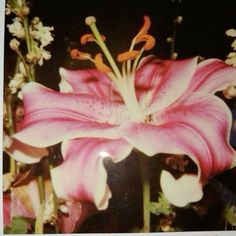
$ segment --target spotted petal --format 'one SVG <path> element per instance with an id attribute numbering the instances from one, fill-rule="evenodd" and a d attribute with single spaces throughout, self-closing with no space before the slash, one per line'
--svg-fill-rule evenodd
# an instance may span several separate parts
<path id="1" fill-rule="evenodd" d="M 131 152 L 132 148 L 129 144 L 122 140 L 112 140 L 89 138 L 84 138 L 82 139 L 77 139 L 66 142 L 63 143 L 62 150 L 64 161 L 61 165 L 52 169 L 51 173 L 53 185 L 58 197 L 70 200 L 77 200 L 94 202 L 98 209 L 105 209 L 108 205 L 108 201 L 111 196 L 110 190 L 106 182 L 107 180 L 107 173 L 103 164 L 104 158 L 110 156 L 115 161 L 119 161 L 125 158 Z"/>
<path id="2" fill-rule="evenodd" d="M 124 105 L 101 99 L 90 95 L 72 94 L 65 94 L 57 92 L 35 83 L 29 83 L 24 87 L 23 92 L 25 108 L 25 118 L 21 125 L 21 131 L 14 135 L 15 138 L 32 146 L 43 147 L 53 145 L 64 140 L 80 137 L 88 136 L 89 137 L 105 137 L 114 138 L 117 134 L 116 126 L 123 120 L 127 119 L 126 109 Z"/>
<path id="3" fill-rule="evenodd" d="M 136 80 L 136 87 L 145 89 L 145 93 L 138 94 L 141 98 L 140 102 L 142 103 L 144 107 L 148 107 L 146 113 L 149 114 L 162 109 L 166 107 L 172 103 L 180 97 L 185 91 L 189 85 L 196 68 L 197 58 L 188 59 L 179 61 L 169 61 L 171 60 L 162 61 L 155 59 L 151 60 L 147 60 L 148 64 L 142 63 L 142 66 L 138 69 L 135 80 Z"/>
<path id="4" fill-rule="evenodd" d="M 84 94 L 85 93 L 97 96 L 101 98 L 116 101 L 121 101 L 121 97 L 120 96 L 115 89 L 114 85 L 109 77 L 104 73 L 100 72 L 100 71 L 95 69 L 81 70 L 69 70 L 64 68 L 60 68 L 59 71 L 61 77 L 61 81 L 59 85 L 61 93 L 62 92 L 67 92 L 80 93 Z"/>

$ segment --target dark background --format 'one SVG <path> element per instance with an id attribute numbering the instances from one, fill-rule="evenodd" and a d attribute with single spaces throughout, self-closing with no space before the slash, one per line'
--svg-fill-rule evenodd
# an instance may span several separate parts
<path id="1" fill-rule="evenodd" d="M 92 15 L 96 17 L 99 31 L 107 37 L 106 42 L 114 57 L 129 48 L 131 40 L 139 30 L 143 23 L 143 16 L 148 14 L 152 22 L 150 32 L 156 39 L 156 47 L 150 52 L 163 59 L 170 58 L 170 44 L 166 42 L 167 37 L 173 36 L 173 21 L 180 14 L 183 18 L 183 22 L 177 29 L 176 50 L 180 58 L 192 57 L 198 55 L 207 58 L 219 58 L 224 60 L 231 49 L 232 38 L 226 36 L 225 31 L 230 28 L 236 28 L 236 1 L 232 0 L 149 0 L 68 0 L 64 1 L 32 0 L 30 5 L 31 11 L 30 17 L 39 16 L 45 26 L 54 26 L 54 42 L 45 48 L 52 53 L 52 59 L 44 62 L 43 67 L 37 67 L 36 74 L 37 81 L 57 90 L 60 77 L 58 71 L 59 67 L 74 68 L 81 68 L 93 66 L 89 63 L 75 62 L 69 58 L 69 48 L 76 47 L 95 54 L 100 50 L 95 45 L 91 44 L 82 47 L 79 43 L 80 36 L 91 31 L 84 23 L 85 17 Z M 124 161 L 115 165 L 109 161 L 105 163 L 108 170 L 109 177 L 108 182 L 113 191 L 113 195 L 108 210 L 89 220 L 82 228 L 82 232 L 127 232 L 129 225 L 141 226 L 140 204 L 141 190 L 136 181 L 140 181 L 138 173 L 139 169 L 137 161 L 131 156 Z M 208 214 L 200 219 L 194 211 L 183 210 L 178 214 L 180 223 L 185 222 L 182 230 L 222 230 L 224 226 L 221 220 L 222 202 L 229 201 L 227 193 L 225 199 L 221 199 L 224 192 L 219 186 L 212 189 L 212 183 L 207 189 L 205 201 L 213 202 Z M 16 58 L 14 52 L 10 50 L 8 45 L 11 38 L 6 27 L 5 42 L 5 80 L 9 81 L 8 76 L 13 74 Z M 235 169 L 234 169 L 216 178 L 235 193 Z M 163 165 L 161 158 L 153 158 L 154 162 L 152 165 L 154 169 Z M 11 24 L 13 16 L 6 16 L 6 24 Z M 158 179 L 156 175 L 152 178 Z M 231 105 L 235 107 L 235 102 Z"/>
<path id="2" fill-rule="evenodd" d="M 94 15 L 97 19 L 97 25 L 99 29 L 107 38 L 107 44 L 109 48 L 114 56 L 128 49 L 132 38 L 138 31 L 142 25 L 144 15 L 149 15 L 152 22 L 150 32 L 156 39 L 156 46 L 151 52 L 162 58 L 168 58 L 170 54 L 170 44 L 166 42 L 167 37 L 172 36 L 173 30 L 173 20 L 179 15 L 183 16 L 183 20 L 182 24 L 178 26 L 177 31 L 176 50 L 180 58 L 184 58 L 199 55 L 205 58 L 216 57 L 224 60 L 227 54 L 231 49 L 232 38 L 226 36 L 225 31 L 230 28 L 236 28 L 236 1 L 228 0 L 141 0 L 70 0 L 62 1 L 32 0 L 30 4 L 31 11 L 30 18 L 34 16 L 38 16 L 42 19 L 44 26 L 54 26 L 55 30 L 54 33 L 55 39 L 53 43 L 45 48 L 52 52 L 52 59 L 45 62 L 44 66 L 37 70 L 37 79 L 49 86 L 55 87 L 55 81 L 59 80 L 58 68 L 62 66 L 70 68 L 89 66 L 84 63 L 73 63 L 68 56 L 68 48 L 72 46 L 79 46 L 81 50 L 92 52 L 98 51 L 97 47 L 91 44 L 82 48 L 78 43 L 80 36 L 91 31 L 84 23 L 85 16 Z M 11 37 L 8 33 L 6 28 L 5 71 L 6 78 L 13 70 L 15 63 L 15 55 L 9 48 L 8 44 Z M 12 23 L 12 15 L 6 17 L 6 24 Z"/>

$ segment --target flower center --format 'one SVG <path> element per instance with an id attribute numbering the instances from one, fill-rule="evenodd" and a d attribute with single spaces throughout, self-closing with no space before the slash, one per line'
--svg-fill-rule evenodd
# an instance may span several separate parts
<path id="1" fill-rule="evenodd" d="M 152 36 L 147 33 L 150 27 L 151 22 L 148 16 L 144 16 L 144 23 L 142 27 L 136 36 L 132 39 L 130 47 L 128 51 L 122 53 L 117 56 L 117 61 L 121 63 L 121 70 L 120 70 L 107 47 L 105 43 L 105 36 L 101 35 L 96 25 L 96 20 L 94 16 L 90 16 L 85 19 L 85 23 L 89 26 L 93 34 L 86 34 L 81 37 L 81 43 L 84 44 L 88 42 L 96 42 L 101 49 L 109 64 L 110 65 L 106 65 L 103 61 L 102 54 L 100 53 L 93 58 L 90 54 L 74 49 L 71 52 L 72 58 L 80 60 L 89 60 L 93 62 L 98 70 L 102 72 L 107 74 L 114 83 L 120 94 L 125 104 L 129 114 L 130 118 L 134 121 L 141 122 L 145 122 L 145 117 L 143 113 L 136 94 L 135 87 L 135 73 L 142 54 L 145 51 L 152 49 L 155 45 L 155 40 Z M 136 45 L 143 42 L 145 44 L 138 50 L 134 49 Z"/>

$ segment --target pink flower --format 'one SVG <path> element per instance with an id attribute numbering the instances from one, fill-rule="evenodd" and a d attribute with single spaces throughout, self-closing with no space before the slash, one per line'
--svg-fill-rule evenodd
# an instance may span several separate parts
<path id="1" fill-rule="evenodd" d="M 40 204 L 38 188 L 36 181 L 32 179 L 28 184 L 12 188 L 11 195 L 4 194 L 3 197 L 3 213 L 4 225 L 11 225 L 12 217 L 18 216 L 30 218 L 35 219 L 38 213 L 40 208 Z M 53 221 L 57 219 L 58 224 L 60 232 L 65 233 L 70 233 L 74 231 L 89 215 L 95 211 L 95 207 L 91 204 L 82 203 L 78 202 L 72 202 L 66 206 L 68 212 L 60 212 L 57 217 L 54 213 L 52 194 L 52 188 L 50 180 L 46 180 L 45 183 L 46 201 L 43 218 L 44 223 L 53 223 Z"/>
<path id="2" fill-rule="evenodd" d="M 130 91 L 132 87 L 124 88 L 123 94 L 114 86 L 108 76 L 97 70 L 79 70 L 73 71 L 60 68 L 60 73 L 62 77 L 61 88 L 62 92 L 57 92 L 36 83 L 28 83 L 23 90 L 23 95 L 25 107 L 25 118 L 20 132 L 13 136 L 26 144 L 43 148 L 61 142 L 64 161 L 61 165 L 52 170 L 52 181 L 58 196 L 67 199 L 93 201 L 100 210 L 106 208 L 111 194 L 106 182 L 107 174 L 103 164 L 103 158 L 109 156 L 116 162 L 121 161 L 129 155 L 134 147 L 148 156 L 152 156 L 158 153 L 165 153 L 187 155 L 198 165 L 198 176 L 184 176 L 191 181 L 182 181 L 186 186 L 181 188 L 186 191 L 172 200 L 170 196 L 174 185 L 179 187 L 178 180 L 170 181 L 170 176 L 163 172 L 161 178 L 162 189 L 172 203 L 179 206 L 183 206 L 190 202 L 199 200 L 202 196 L 202 186 L 208 178 L 235 165 L 235 151 L 229 146 L 229 134 L 231 126 L 231 113 L 223 101 L 213 94 L 217 91 L 221 90 L 231 84 L 235 84 L 236 69 L 225 64 L 221 61 L 216 59 L 207 60 L 197 64 L 197 58 L 178 61 L 161 61 L 152 57 L 146 57 L 141 62 L 135 74 L 135 96 L 137 103 L 132 106 L 133 101 L 129 99 L 134 91 Z M 194 185 L 198 194 L 192 195 Z M 67 92 L 63 92 L 66 83 Z M 174 188 L 176 193 L 178 189 Z"/>

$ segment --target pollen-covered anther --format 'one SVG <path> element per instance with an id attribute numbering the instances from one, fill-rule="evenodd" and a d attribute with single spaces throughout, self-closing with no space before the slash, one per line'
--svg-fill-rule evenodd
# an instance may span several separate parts
<path id="1" fill-rule="evenodd" d="M 86 34 L 84 35 L 80 38 L 80 42 L 83 46 L 84 45 L 88 42 L 97 42 L 93 34 Z M 103 35 L 101 35 L 101 36 L 104 42 L 106 39 L 107 38 Z"/>
<path id="2" fill-rule="evenodd" d="M 111 72 L 110 66 L 109 68 L 108 66 L 104 64 L 102 57 L 102 54 L 100 53 L 98 53 L 95 57 L 94 59 L 95 65 L 97 69 L 104 73 L 108 73 Z"/>
<path id="3" fill-rule="evenodd" d="M 130 51 L 119 54 L 117 57 L 118 62 L 124 62 L 126 61 L 135 59 L 140 53 L 140 51 L 136 50 L 132 51 Z"/>
<path id="4" fill-rule="evenodd" d="M 139 38 L 143 38 L 143 35 L 147 34 L 148 31 L 151 25 L 151 21 L 149 17 L 148 16 L 144 16 L 144 23 L 142 27 L 138 33 L 134 38 L 133 41 L 135 41 Z"/>
<path id="5" fill-rule="evenodd" d="M 89 26 L 94 23 L 96 23 L 96 18 L 93 16 L 89 16 L 85 18 L 85 24 Z"/>
<path id="6" fill-rule="evenodd" d="M 146 34 L 141 37 L 143 38 L 138 37 L 140 38 L 137 38 L 135 43 L 137 44 L 141 42 L 145 42 L 145 43 L 144 47 L 143 47 L 145 51 L 147 51 L 151 49 L 155 46 L 155 38 L 152 36 L 148 34 Z"/>
<path id="7" fill-rule="evenodd" d="M 72 59 L 83 60 L 87 60 L 91 58 L 91 55 L 88 53 L 82 52 L 77 49 L 72 49 L 70 53 Z"/>

